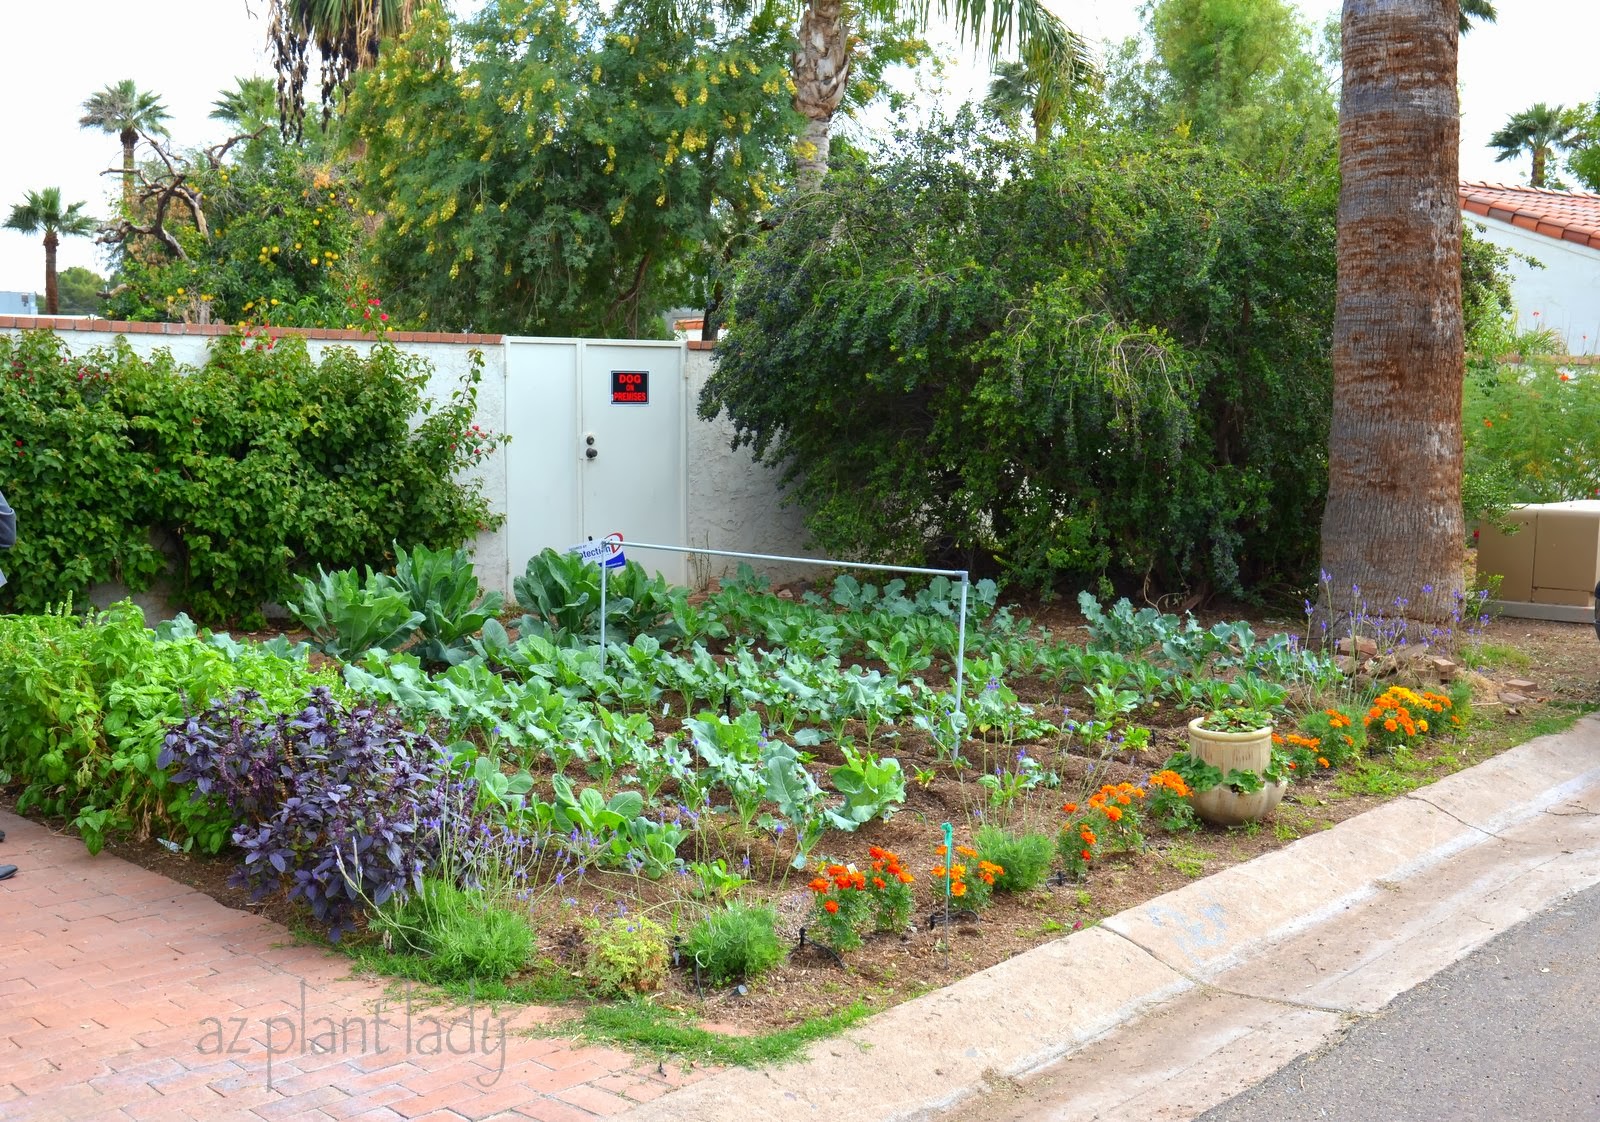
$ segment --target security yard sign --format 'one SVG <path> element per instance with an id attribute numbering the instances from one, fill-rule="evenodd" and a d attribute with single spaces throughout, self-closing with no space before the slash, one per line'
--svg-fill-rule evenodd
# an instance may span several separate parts
<path id="1" fill-rule="evenodd" d="M 649 370 L 622 371 L 611 370 L 611 405 L 647 405 L 649 401 Z"/>
<path id="2" fill-rule="evenodd" d="M 619 533 L 612 533 L 599 540 L 591 540 L 569 547 L 567 553 L 579 555 L 586 562 L 603 565 L 608 569 L 615 569 L 623 567 L 627 561 L 623 550 L 623 536 Z"/>

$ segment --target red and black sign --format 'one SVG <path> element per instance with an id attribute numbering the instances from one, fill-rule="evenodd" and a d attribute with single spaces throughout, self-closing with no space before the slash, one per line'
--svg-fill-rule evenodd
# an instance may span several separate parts
<path id="1" fill-rule="evenodd" d="M 615 371 L 611 371 L 611 404 L 643 405 L 649 403 L 649 371 Z"/>

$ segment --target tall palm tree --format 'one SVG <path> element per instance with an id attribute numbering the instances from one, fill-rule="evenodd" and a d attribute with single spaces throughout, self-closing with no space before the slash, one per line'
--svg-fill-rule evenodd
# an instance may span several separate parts
<path id="1" fill-rule="evenodd" d="M 1047 106 L 1064 102 L 1060 75 L 1094 73 L 1093 57 L 1086 42 L 1037 0 L 887 0 L 865 0 L 847 5 L 843 0 L 795 0 L 801 4 L 798 32 L 799 45 L 791 61 L 795 108 L 807 119 L 796 173 L 801 189 L 815 188 L 827 173 L 832 120 L 845 95 L 850 73 L 851 17 L 888 21 L 910 15 L 925 24 L 932 13 L 953 20 L 959 37 L 985 47 L 993 60 L 1011 41 L 1017 43 L 1026 64 L 1046 87 Z M 748 8 L 748 0 L 730 0 L 728 7 Z"/>
<path id="2" fill-rule="evenodd" d="M 1548 163 L 1556 149 L 1571 150 L 1577 145 L 1585 123 L 1580 112 L 1560 105 L 1554 106 L 1541 102 L 1510 116 L 1505 126 L 1491 136 L 1488 146 L 1499 150 L 1498 162 L 1516 159 L 1526 152 L 1532 156 L 1531 186 L 1538 189 L 1545 186 Z"/>
<path id="3" fill-rule="evenodd" d="M 226 123 L 242 133 L 256 133 L 273 123 L 277 113 L 275 84 L 271 79 L 255 76 L 235 79 L 235 88 L 221 91 L 207 117 Z"/>
<path id="4" fill-rule="evenodd" d="M 4 227 L 26 234 L 43 232 L 45 253 L 45 297 L 47 314 L 56 315 L 60 311 L 56 257 L 60 236 L 86 236 L 96 230 L 96 222 L 80 212 L 86 204 L 80 200 L 63 209 L 59 187 L 49 187 L 36 192 L 28 191 L 22 204 L 14 205 Z"/>
<path id="5" fill-rule="evenodd" d="M 1409 601 L 1408 615 L 1446 620 L 1463 585 L 1462 446 L 1463 321 L 1461 300 L 1457 66 L 1461 14 L 1455 4 L 1432 0 L 1344 0 L 1336 302 L 1332 357 L 1334 382 L 1329 452 L 1329 483 L 1322 529 L 1322 564 L 1340 589 L 1360 588 L 1352 597 L 1389 612 L 1396 598 Z M 1338 594 L 1329 610 L 1343 609 L 1345 597 Z"/>
<path id="6" fill-rule="evenodd" d="M 164 136 L 169 134 L 163 123 L 170 116 L 155 94 L 137 89 L 131 78 L 111 85 L 89 97 L 83 104 L 85 114 L 80 119 L 80 127 L 93 128 L 118 136 L 123 148 L 123 193 L 125 211 L 132 213 L 134 187 L 135 148 L 140 135 Z"/>
<path id="7" fill-rule="evenodd" d="M 346 90 L 354 73 L 375 63 L 382 40 L 402 33 L 419 7 L 436 0 L 268 0 L 269 39 L 272 51 L 280 119 L 284 136 L 299 139 L 303 130 L 305 82 L 309 71 L 309 49 L 315 45 L 321 64 L 321 93 L 325 123 L 330 116 L 334 100 Z"/>
<path id="8" fill-rule="evenodd" d="M 1025 50 L 1022 58 L 997 63 L 984 103 L 985 107 L 998 116 L 1010 118 L 1026 111 L 1032 120 L 1036 144 L 1043 144 L 1077 94 L 1100 85 L 1101 73 L 1083 40 L 1071 32 L 1069 54 L 1060 60 L 1044 54 L 1037 49 Z"/>

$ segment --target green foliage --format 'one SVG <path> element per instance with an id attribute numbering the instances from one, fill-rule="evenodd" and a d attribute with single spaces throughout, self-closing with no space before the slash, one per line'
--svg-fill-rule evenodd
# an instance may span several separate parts
<path id="1" fill-rule="evenodd" d="M 658 1054 L 719 1065 L 733 1065 L 761 1068 L 797 1058 L 808 1044 L 841 1033 L 867 1017 L 872 1009 L 859 999 L 826 1016 L 806 1020 L 790 1028 L 754 1036 L 728 1036 L 701 1028 L 689 1014 L 680 1013 L 643 1000 L 595 1006 L 587 1010 L 578 1029 L 586 1039 L 613 1043 Z"/>
<path id="2" fill-rule="evenodd" d="M 1159 0 L 1145 7 L 1145 39 L 1125 42 L 1113 59 L 1109 98 L 1113 112 L 1128 124 L 1153 132 L 1172 132 L 1219 145 L 1245 163 L 1263 170 L 1282 172 L 1331 162 L 1336 156 L 1337 120 L 1335 50 L 1319 47 L 1293 5 L 1282 0 Z"/>
<path id="3" fill-rule="evenodd" d="M 619 915 L 606 920 L 590 919 L 584 923 L 584 957 L 582 976 L 587 985 L 601 996 L 616 997 L 653 993 L 663 985 L 668 972 L 669 950 L 666 934 L 660 925 L 643 916 Z"/>
<path id="4" fill-rule="evenodd" d="M 881 758 L 869 750 L 857 751 L 848 744 L 841 747 L 845 758 L 844 764 L 831 769 L 830 778 L 835 789 L 846 800 L 841 807 L 828 813 L 829 821 L 836 828 L 852 832 L 861 826 L 878 818 L 888 819 L 904 801 L 906 794 L 905 778 L 899 760 L 892 758 Z"/>
<path id="5" fill-rule="evenodd" d="M 684 942 L 683 950 L 701 969 L 713 984 L 754 979 L 783 959 L 787 950 L 776 934 L 776 913 L 768 906 L 731 903 L 724 907 L 710 912 L 691 928 Z"/>
<path id="6" fill-rule="evenodd" d="M 1569 373 L 1541 355 L 1526 355 L 1523 364 L 1476 363 L 1466 380 L 1464 394 L 1464 464 L 1470 487 L 1464 485 L 1463 501 L 1470 513 L 1495 518 L 1511 503 L 1535 503 L 1594 498 L 1600 494 L 1600 377 L 1584 369 Z"/>
<path id="7" fill-rule="evenodd" d="M 501 980 L 522 970 L 528 963 L 534 950 L 534 934 L 526 918 L 488 901 L 482 894 L 430 877 L 424 879 L 421 889 L 401 899 L 397 896 L 372 916 L 370 928 L 382 935 L 387 945 L 399 951 L 423 956 L 431 960 L 433 978 L 442 981 Z"/>
<path id="8" fill-rule="evenodd" d="M 266 713 L 296 710 L 310 687 L 323 684 L 344 691 L 333 674 L 309 669 L 302 651 L 280 651 L 192 633 L 192 628 L 167 628 L 168 639 L 145 628 L 139 608 L 126 602 L 92 615 L 0 616 L 0 768 L 22 787 L 17 808 L 74 820 L 92 853 L 114 832 L 134 830 L 215 854 L 225 844 L 235 823 L 220 801 L 191 797 L 157 764 L 169 724 L 241 690 L 253 690 Z"/>
<path id="9" fill-rule="evenodd" d="M 395 545 L 395 570 L 390 582 L 404 596 L 411 609 L 422 616 L 418 626 L 423 641 L 417 652 L 424 661 L 439 663 L 458 662 L 468 654 L 468 640 L 499 612 L 504 598 L 500 592 L 482 593 L 469 552 L 464 549 L 430 551 L 426 546 L 416 545 L 410 553 Z"/>
<path id="10" fill-rule="evenodd" d="M 353 569 L 329 573 L 319 570 L 318 579 L 302 578 L 298 600 L 285 603 L 290 613 L 313 634 L 324 652 L 347 663 L 375 646 L 392 651 L 404 644 L 423 619 L 423 613 L 413 610 L 405 594 L 369 568 L 365 583 Z"/>
<path id="11" fill-rule="evenodd" d="M 575 554 L 560 553 L 548 548 L 528 560 L 524 575 L 513 580 L 513 593 L 518 604 L 530 613 L 517 624 L 522 633 L 542 634 L 561 644 L 575 639 L 590 640 L 598 636 L 600 603 L 600 566 Z M 620 569 L 607 570 L 606 608 L 607 640 L 626 643 L 643 634 L 659 639 L 684 633 L 677 621 L 686 607 L 687 591 L 669 586 L 662 576 L 651 576 L 638 563 L 629 561 Z"/>
<path id="12" fill-rule="evenodd" d="M 477 484 L 455 479 L 498 443 L 473 427 L 479 371 L 476 366 L 442 404 L 427 400 L 427 362 L 380 344 L 366 357 L 335 347 L 314 363 L 298 337 L 271 343 L 248 335 L 219 337 L 201 369 L 179 368 L 166 352 L 140 359 L 124 341 L 77 358 L 48 332 L 0 339 L 0 418 L 4 418 L 0 486 L 18 513 L 19 534 L 0 604 L 32 612 L 84 593 L 95 582 L 118 579 L 135 591 L 147 588 L 170 567 L 163 549 L 174 554 L 170 579 L 175 599 L 204 620 L 236 619 L 258 626 L 264 602 L 281 602 L 296 590 L 296 572 L 383 564 L 395 538 L 451 549 L 497 523 Z"/>
<path id="13" fill-rule="evenodd" d="M 960 122 L 917 134 L 878 160 L 834 168 L 827 187 L 784 208 L 776 227 L 742 259 L 729 332 L 701 401 L 702 417 L 727 409 L 739 437 L 764 460 L 782 464 L 824 550 L 896 560 L 989 553 L 1013 578 L 1044 587 L 1065 575 L 1130 574 L 1169 589 L 1203 581 L 1233 591 L 1277 574 L 1302 574 L 1314 565 L 1326 469 L 1334 267 L 1332 177 L 1260 179 L 1217 156 L 1176 142 L 1093 134 L 1072 135 L 1048 149 L 989 138 Z"/>
<path id="14" fill-rule="evenodd" d="M 78 265 L 59 271 L 58 280 L 59 312 L 64 315 L 99 315 L 102 303 L 101 293 L 106 287 L 106 280 L 89 269 Z M 38 305 L 41 309 L 46 305 L 41 294 Z"/>
<path id="15" fill-rule="evenodd" d="M 798 129 L 783 83 L 787 38 L 767 15 L 731 31 L 698 16 L 668 26 L 652 18 L 659 9 L 649 4 L 602 5 L 595 0 L 492 0 L 475 18 L 452 24 L 442 5 L 421 8 L 408 35 L 383 54 L 352 95 L 346 116 L 367 148 L 363 166 L 368 201 L 386 212 L 370 257 L 377 276 L 398 307 L 441 327 L 561 335 L 654 335 L 663 331 L 657 314 L 676 304 L 700 301 L 693 280 L 703 276 L 729 236 L 748 227 L 774 194 L 785 149 Z"/>
<path id="16" fill-rule="evenodd" d="M 974 837 L 974 846 L 981 859 L 1002 867 L 1003 872 L 996 875 L 993 887 L 995 892 L 1018 893 L 1038 887 L 1049 871 L 1053 850 L 1052 838 L 1044 833 L 1013 833 L 993 826 L 979 828 Z"/>
<path id="17" fill-rule="evenodd" d="M 203 201 L 204 230 L 184 208 L 172 207 L 164 227 L 184 251 L 181 257 L 159 239 L 130 233 L 119 244 L 113 296 L 105 304 L 109 318 L 142 321 L 182 321 L 332 328 L 380 328 L 391 326 L 377 296 L 356 272 L 369 221 L 356 202 L 347 166 L 320 162 L 302 149 L 262 139 L 237 150 L 235 160 L 215 161 L 198 151 L 178 159 L 188 187 Z"/>

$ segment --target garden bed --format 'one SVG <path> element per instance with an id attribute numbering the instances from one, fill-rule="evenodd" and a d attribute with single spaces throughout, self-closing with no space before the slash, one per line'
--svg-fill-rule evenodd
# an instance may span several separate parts
<path id="1" fill-rule="evenodd" d="M 735 898 L 774 906 L 780 936 L 793 948 L 784 961 L 744 986 L 710 985 L 685 964 L 671 971 L 657 1002 L 730 1033 L 758 1034 L 836 1013 L 857 1002 L 878 1009 L 938 987 L 1202 876 L 1269 851 L 1560 724 L 1600 700 L 1600 650 L 1589 627 L 1499 619 L 1463 643 L 1488 676 L 1479 681 L 1478 718 L 1458 737 L 1428 737 L 1398 756 L 1378 755 L 1296 780 L 1282 808 L 1260 825 L 1172 835 L 1149 829 L 1145 849 L 1098 854 L 1086 879 L 1067 877 L 1059 867 L 1043 887 L 1016 895 L 998 893 L 984 912 L 945 925 L 932 870 L 947 821 L 963 845 L 981 823 L 1054 836 L 1065 822 L 1060 805 L 1105 783 L 1140 782 L 1183 745 L 1183 728 L 1191 712 L 1146 698 L 1133 717 L 1151 736 L 1144 751 L 1082 751 L 1076 737 L 1062 731 L 1062 708 L 1086 712 L 1093 704 L 1083 688 L 1025 673 L 1005 676 L 1008 709 L 1056 718 L 1050 729 L 966 742 L 967 767 L 956 767 L 932 730 L 907 726 L 871 747 L 898 760 L 906 778 L 903 802 L 887 819 L 876 815 L 852 832 L 828 828 L 817 840 L 806 869 L 789 869 L 794 850 L 779 831 L 742 825 L 731 815 L 706 815 L 678 850 L 684 863 L 722 860 L 729 870 L 750 876 Z M 699 877 L 675 869 L 655 877 L 594 868 L 554 892 L 547 884 L 523 901 L 537 933 L 538 960 L 529 970 L 508 980 L 504 992 L 542 998 L 576 991 L 571 977 L 582 970 L 587 920 L 620 914 L 648 915 L 681 934 L 716 898 L 696 899 Z M 867 867 L 870 846 L 895 851 L 915 877 L 913 923 L 900 932 L 868 934 L 862 946 L 841 956 L 819 946 L 814 897 L 807 884 L 823 858 Z M 235 857 L 173 852 L 156 838 L 112 831 L 106 837 L 111 852 L 208 893 L 226 905 L 259 911 L 288 926 L 305 928 L 307 913 L 278 894 L 256 903 L 227 882 Z M 1028 605 L 1038 642 L 1081 645 L 1092 638 L 1082 616 L 1070 607 Z M 1020 750 L 1059 781 L 1023 790 L 1002 806 L 977 777 L 1006 771 Z M 823 780 L 846 760 L 836 736 L 808 746 L 808 769 Z M 1520 677 L 1536 678 L 1532 704 L 1500 705 L 1491 682 Z M 651 736 L 683 734 L 682 698 L 651 714 Z M 553 767 L 536 756 L 524 756 L 534 795 L 548 793 Z M 1257 617 L 1248 621 L 1258 635 L 1289 629 L 1287 621 Z M 866 736 L 859 718 L 837 725 L 858 746 Z M 935 691 L 948 683 L 932 665 L 920 676 Z M 887 670 L 882 661 L 856 659 L 866 672 Z M 731 643 L 720 639 L 709 645 L 725 660 Z M 1238 621 L 1225 615 L 1201 623 Z M 796 947 L 803 926 L 808 943 Z"/>

